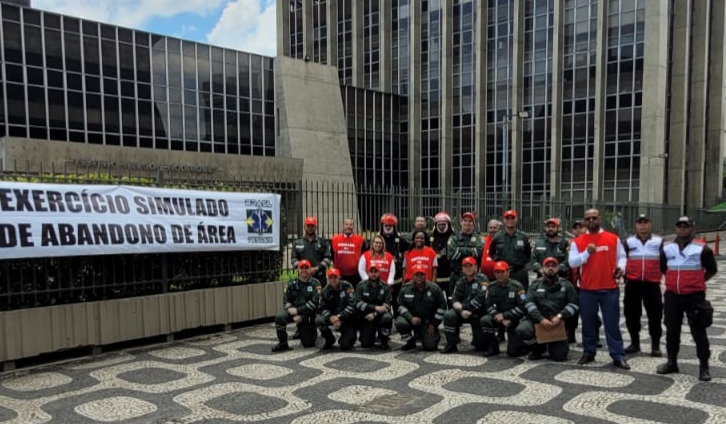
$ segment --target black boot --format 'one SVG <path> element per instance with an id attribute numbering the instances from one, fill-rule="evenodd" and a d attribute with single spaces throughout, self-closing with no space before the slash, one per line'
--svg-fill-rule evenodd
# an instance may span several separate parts
<path id="1" fill-rule="evenodd" d="M 546 345 L 544 344 L 535 344 L 533 345 L 532 345 L 530 354 L 529 354 L 527 359 L 530 360 L 539 360 L 543 358 L 543 353 L 544 353 L 546 349 Z"/>
<path id="2" fill-rule="evenodd" d="M 678 373 L 679 369 L 677 363 L 675 359 L 671 359 L 669 358 L 667 362 L 659 366 L 658 367 L 656 371 L 658 375 L 659 374 L 663 375 L 665 374 Z"/>
<path id="3" fill-rule="evenodd" d="M 380 343 L 379 348 L 382 350 L 389 350 L 390 348 L 387 337 L 382 337 Z"/>
<path id="4" fill-rule="evenodd" d="M 662 352 L 660 349 L 660 342 L 658 341 L 652 341 L 651 350 L 651 357 L 662 357 Z"/>
<path id="5" fill-rule="evenodd" d="M 700 358 L 699 359 L 699 380 L 704 381 L 709 381 L 712 379 L 711 378 L 708 361 L 709 361 L 709 357 L 702 358 L 704 357 Z M 710 357 L 710 353 L 709 351 L 709 355 Z"/>
<path id="6" fill-rule="evenodd" d="M 322 351 L 328 350 L 332 348 L 336 341 L 335 337 L 333 336 L 331 331 L 329 330 L 326 332 L 320 332 L 323 334 L 321 334 L 325 339 L 324 345 L 321 348 Z"/>
<path id="7" fill-rule="evenodd" d="M 625 354 L 632 354 L 640 352 L 641 350 L 639 342 L 634 340 L 631 344 L 624 349 Z"/>
<path id="8" fill-rule="evenodd" d="M 296 327 L 296 330 L 292 338 L 294 340 L 300 339 L 300 331 L 299 327 Z"/>
<path id="9" fill-rule="evenodd" d="M 459 351 L 458 350 L 456 343 L 447 342 L 447 343 L 444 348 L 439 351 L 443 354 L 446 354 L 451 353 Z"/>
<path id="10" fill-rule="evenodd" d="M 271 348 L 272 352 L 282 352 L 290 349 L 287 340 L 288 336 L 287 335 L 287 331 L 283 329 L 283 330 L 278 329 L 276 331 L 279 343 Z"/>

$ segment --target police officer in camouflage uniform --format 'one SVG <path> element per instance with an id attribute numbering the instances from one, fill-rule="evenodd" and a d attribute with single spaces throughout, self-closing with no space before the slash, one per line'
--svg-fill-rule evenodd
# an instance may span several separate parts
<path id="1" fill-rule="evenodd" d="M 549 218 L 545 223 L 545 232 L 536 240 L 531 261 L 532 269 L 537 273 L 538 277 L 542 277 L 542 261 L 549 257 L 556 258 L 559 264 L 558 275 L 566 279 L 568 275 L 567 257 L 568 255 L 569 241 L 560 234 L 560 221 L 556 218 Z"/>
<path id="2" fill-rule="evenodd" d="M 321 335 L 325 338 L 325 342 L 321 350 L 329 350 L 335 343 L 335 339 L 330 328 L 331 324 L 341 335 L 338 341 L 341 350 L 351 350 L 356 340 L 356 303 L 355 290 L 351 283 L 340 280 L 340 270 L 333 268 L 327 271 L 328 283 L 323 289 L 321 295 L 320 313 L 316 319 L 316 324 L 320 330 Z"/>
<path id="3" fill-rule="evenodd" d="M 387 285 L 380 280 L 380 272 L 375 264 L 370 264 L 368 270 L 368 279 L 362 281 L 356 288 L 356 294 L 358 314 L 358 328 L 360 333 L 359 337 L 363 348 L 369 348 L 373 347 L 376 336 L 376 331 L 378 331 L 380 338 L 380 348 L 387 351 L 389 347 L 388 341 L 390 336 L 393 320 L 391 312 L 392 298 L 391 291 Z"/>
<path id="4" fill-rule="evenodd" d="M 304 224 L 305 236 L 294 241 L 291 258 L 291 264 L 296 269 L 300 260 L 305 259 L 309 261 L 313 266 L 311 276 L 319 280 L 323 286 L 326 284 L 326 271 L 332 262 L 332 252 L 329 240 L 316 234 L 317 226 L 317 219 L 312 216 L 308 216 L 305 220 Z"/>
<path id="5" fill-rule="evenodd" d="M 496 234 L 492 242 L 489 253 L 493 260 L 498 261 L 505 261 L 511 267 L 511 278 L 521 284 L 526 291 L 529 284 L 529 278 L 527 268 L 531 258 L 531 247 L 527 233 L 516 228 L 518 220 L 516 211 L 512 210 L 504 211 L 504 230 Z"/>
<path id="6" fill-rule="evenodd" d="M 300 334 L 301 344 L 305 347 L 311 347 L 315 345 L 316 340 L 315 319 L 319 303 L 322 288 L 320 282 L 311 276 L 311 263 L 304 259 L 297 262 L 298 277 L 288 282 L 283 297 L 283 310 L 275 315 L 276 330 L 279 343 L 272 348 L 272 352 L 281 352 L 289 349 L 286 327 L 290 323 L 296 323 Z"/>
<path id="7" fill-rule="evenodd" d="M 425 267 L 416 263 L 413 267 L 413 282 L 403 285 L 398 297 L 398 316 L 395 321 L 396 328 L 405 344 L 402 348 L 403 352 L 416 348 L 416 339 L 420 337 L 424 350 L 432 351 L 437 349 L 440 338 L 438 326 L 442 322 L 447 305 L 446 297 L 436 283 L 426 281 Z"/>
<path id="8" fill-rule="evenodd" d="M 543 277 L 536 280 L 530 285 L 525 304 L 527 315 L 525 319 L 521 320 L 516 329 L 516 333 L 530 348 L 531 352 L 527 359 L 534 360 L 541 359 L 544 352 L 549 349 L 549 358 L 555 361 L 566 361 L 569 350 L 569 345 L 567 339 L 541 344 L 537 343 L 534 324 L 539 324 L 546 330 L 550 330 L 560 325 L 565 326 L 564 320 L 574 315 L 579 309 L 577 292 L 570 282 L 558 275 L 559 261 L 553 257 L 544 258 L 542 263 Z"/>
<path id="9" fill-rule="evenodd" d="M 476 260 L 477 264 L 480 264 L 484 248 L 484 244 L 480 234 L 474 231 L 475 215 L 471 212 L 466 212 L 462 214 L 461 223 L 461 232 L 452 234 L 448 241 L 447 252 L 447 256 L 450 262 L 451 269 L 449 289 L 453 288 L 462 276 L 462 260 L 467 257 L 472 257 Z"/>
<path id="10" fill-rule="evenodd" d="M 453 308 L 445 312 L 444 319 L 444 331 L 447 341 L 446 345 L 440 352 L 445 354 L 458 351 L 457 345 L 460 341 L 459 333 L 461 325 L 466 322 L 471 324 L 472 330 L 472 343 L 477 350 L 484 350 L 483 336 L 480 321 L 481 317 L 485 312 L 486 293 L 489 280 L 484 274 L 479 272 L 476 260 L 472 257 L 463 258 L 462 265 L 463 274 L 455 286 L 452 297 Z"/>
<path id="11" fill-rule="evenodd" d="M 526 296 L 523 286 L 518 282 L 510 278 L 510 270 L 508 264 L 503 261 L 499 261 L 493 266 L 496 282 L 488 285 L 485 307 L 488 313 L 480 319 L 486 349 L 484 357 L 499 355 L 499 344 L 496 338 L 496 332 L 499 325 L 503 325 L 506 329 L 508 334 L 507 355 L 511 357 L 523 355 L 524 351 L 524 344 L 521 338 L 515 334 L 515 329 L 519 322 L 524 316 L 524 303 Z"/>

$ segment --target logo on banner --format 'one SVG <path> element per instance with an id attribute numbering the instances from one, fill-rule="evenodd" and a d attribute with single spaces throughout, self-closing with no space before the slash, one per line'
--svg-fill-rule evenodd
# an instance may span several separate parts
<path id="1" fill-rule="evenodd" d="M 273 228 L 272 226 L 274 222 L 272 218 L 272 210 L 259 208 L 246 211 L 247 215 L 246 223 L 247 223 L 249 233 L 254 233 L 260 235 L 272 233 Z"/>

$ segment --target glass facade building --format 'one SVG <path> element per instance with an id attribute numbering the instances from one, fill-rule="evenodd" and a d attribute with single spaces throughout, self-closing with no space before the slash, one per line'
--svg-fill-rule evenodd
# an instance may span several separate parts
<path id="1" fill-rule="evenodd" d="M 721 185 L 708 175 L 719 175 L 726 143 L 724 115 L 726 79 L 724 69 L 724 2 L 705 1 L 587 0 L 376 0 L 364 1 L 278 0 L 278 10 L 301 11 L 303 25 L 326 3 L 326 34 L 316 33 L 315 40 L 326 39 L 328 56 L 319 62 L 337 65 L 341 84 L 399 94 L 408 102 L 406 121 L 408 144 L 409 187 L 446 195 L 459 193 L 505 194 L 524 199 L 551 198 L 616 202 L 659 202 L 697 207 L 712 204 L 721 196 Z M 292 14 L 283 20 L 278 14 L 278 29 L 291 41 L 293 33 L 307 34 Z M 278 46 L 279 54 L 294 56 L 292 44 Z"/>
<path id="2" fill-rule="evenodd" d="M 265 57 L 81 19 L 3 3 L 0 8 L 1 55 L 2 71 L 0 75 L 0 135 L 103 145 L 242 155 L 272 156 L 276 155 L 273 58 Z"/>

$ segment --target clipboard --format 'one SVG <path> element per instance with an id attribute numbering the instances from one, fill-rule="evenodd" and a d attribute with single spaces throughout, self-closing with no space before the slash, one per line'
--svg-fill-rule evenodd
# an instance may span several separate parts
<path id="1" fill-rule="evenodd" d="M 540 323 L 534 323 L 537 343 L 542 344 L 553 342 L 562 341 L 567 341 L 567 336 L 565 327 L 564 322 L 560 322 L 557 326 L 549 330 L 544 328 Z"/>

